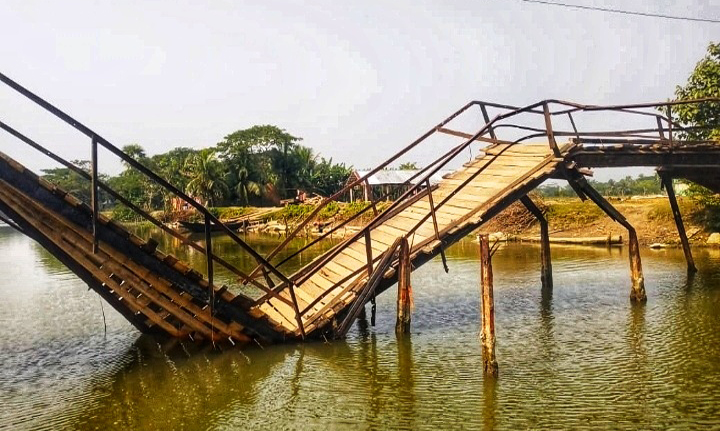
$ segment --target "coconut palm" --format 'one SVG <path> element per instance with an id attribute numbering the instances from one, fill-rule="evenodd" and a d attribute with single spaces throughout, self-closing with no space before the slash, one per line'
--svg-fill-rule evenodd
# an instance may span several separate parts
<path id="1" fill-rule="evenodd" d="M 229 190 L 226 184 L 223 180 L 222 166 L 215 156 L 215 151 L 211 149 L 204 149 L 188 157 L 185 163 L 183 174 L 190 179 L 186 187 L 186 193 L 204 200 L 206 205 L 214 205 L 227 195 Z"/>
<path id="2" fill-rule="evenodd" d="M 237 184 L 235 190 L 240 202 L 246 205 L 248 204 L 251 196 L 261 196 L 262 192 L 262 189 L 260 184 L 252 180 L 248 168 L 242 167 L 237 170 L 236 177 Z"/>

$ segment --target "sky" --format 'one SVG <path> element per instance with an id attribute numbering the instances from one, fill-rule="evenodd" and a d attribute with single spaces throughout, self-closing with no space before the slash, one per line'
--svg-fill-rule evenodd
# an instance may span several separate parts
<path id="1" fill-rule="evenodd" d="M 0 71 L 50 101 L 119 146 L 138 142 L 152 155 L 179 146 L 199 148 L 213 145 L 231 132 L 258 124 L 274 124 L 288 131 L 323 156 L 361 169 L 375 166 L 472 99 L 523 105 L 551 97 L 591 104 L 617 104 L 671 99 L 675 86 L 684 83 L 710 42 L 720 40 L 720 24 L 680 21 L 570 9 L 515 0 L 311 2 L 287 1 L 62 1 L 4 0 L 0 8 Z M 0 119 L 70 160 L 89 158 L 89 140 L 5 88 L 0 88 Z M 707 18 L 720 18 L 720 0 L 672 1 L 566 0 L 574 4 Z M 54 165 L 2 132 L 0 149 L 36 170 Z M 441 153 L 436 144 L 408 157 L 421 163 Z M 102 154 L 100 171 L 115 173 L 121 168 L 117 160 Z M 621 169 L 604 175 L 619 176 L 641 172 Z"/>

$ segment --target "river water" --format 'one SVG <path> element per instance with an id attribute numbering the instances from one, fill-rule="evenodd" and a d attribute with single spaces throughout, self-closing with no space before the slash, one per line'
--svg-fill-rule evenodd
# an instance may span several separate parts
<path id="1" fill-rule="evenodd" d="M 449 275 L 435 259 L 413 273 L 414 309 L 411 337 L 398 341 L 394 334 L 395 299 L 392 288 L 378 298 L 377 327 L 358 321 L 345 341 L 286 345 L 219 352 L 144 338 L 55 259 L 32 241 L 4 226 L 0 232 L 0 429 L 269 429 L 720 429 L 720 250 L 695 249 L 699 273 L 689 279 L 679 250 L 642 250 L 648 296 L 647 306 L 630 306 L 627 249 L 559 246 L 552 248 L 555 288 L 552 297 L 542 297 L 539 282 L 539 247 L 512 243 L 501 248 L 494 257 L 497 344 L 500 378 L 483 379 L 478 334 L 478 244 L 466 240 L 448 249 Z M 260 248 L 270 248 L 278 239 L 252 238 Z"/>

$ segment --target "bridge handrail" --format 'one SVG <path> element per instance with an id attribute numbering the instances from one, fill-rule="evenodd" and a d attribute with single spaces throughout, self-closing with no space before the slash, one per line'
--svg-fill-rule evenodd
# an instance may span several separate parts
<path id="1" fill-rule="evenodd" d="M 257 261 L 260 268 L 271 273 L 279 278 L 285 285 L 290 286 L 292 305 L 298 316 L 298 323 L 302 330 L 302 324 L 299 318 L 299 309 L 294 292 L 294 287 L 290 279 L 239 237 L 236 233 L 217 218 L 203 205 L 159 176 L 96 132 L 47 101 L 2 73 L 0 73 L 0 81 L 34 103 L 91 139 L 91 170 L 90 174 L 93 239 L 93 251 L 97 250 L 98 241 L 97 228 L 99 213 L 98 191 L 101 187 L 106 190 L 110 187 L 100 185 L 98 173 L 98 160 L 97 147 L 101 146 L 106 149 L 157 184 L 185 201 L 203 215 L 205 226 L 207 273 L 208 282 L 211 290 L 211 307 L 214 303 L 213 274 L 213 263 L 217 260 L 212 253 L 211 224 L 216 225 L 246 252 Z M 258 286 L 251 277 L 236 269 L 234 272 L 242 278 L 245 283 L 252 282 L 254 286 Z M 143 211 L 138 212 L 137 206 L 132 205 L 130 209 L 157 225 L 157 220 L 147 217 L 150 215 Z M 62 164 L 67 167 L 69 162 L 55 155 L 50 157 L 58 161 L 62 160 Z M 270 286 L 264 287 L 263 291 L 271 291 L 272 282 L 268 275 L 266 280 Z M 48 156 L 49 151 L 41 147 Z M 284 302 L 285 299 L 278 295 Z"/>
<path id="2" fill-rule="evenodd" d="M 692 101 L 675 101 L 654 103 L 604 106 L 575 104 L 557 100 L 546 100 L 522 107 L 517 107 L 481 101 L 470 102 L 450 117 L 361 178 L 351 183 L 329 198 L 323 201 L 299 226 L 305 226 L 322 207 L 335 200 L 352 187 L 361 183 L 370 176 L 401 156 L 436 132 L 441 130 L 443 126 L 473 105 L 479 105 L 484 111 L 486 106 L 511 110 L 499 115 L 490 120 L 485 112 L 486 124 L 474 135 L 467 134 L 467 140 L 439 158 L 423 170 L 425 174 L 423 178 L 417 181 L 404 193 L 382 214 L 377 216 L 355 234 L 327 252 L 307 270 L 291 276 L 299 286 L 311 277 L 316 271 L 346 248 L 368 234 L 375 227 L 394 215 L 398 209 L 404 208 L 407 199 L 429 183 L 429 179 L 471 144 L 487 133 L 492 135 L 493 139 L 483 138 L 483 141 L 506 142 L 497 140 L 494 136 L 494 131 L 505 126 L 535 131 L 538 133 L 523 137 L 510 143 L 514 145 L 532 137 L 543 136 L 549 137 L 549 144 L 556 156 L 561 156 L 553 136 L 605 136 L 614 135 L 627 137 L 646 136 L 642 133 L 659 133 L 658 143 L 665 140 L 663 132 L 672 130 L 673 126 L 686 131 L 708 128 L 699 126 L 685 127 L 674 122 L 670 115 L 666 116 L 644 112 L 632 112 L 627 110 L 646 108 L 668 107 L 685 104 L 720 101 L 717 97 Z M 603 110 L 635 114 L 650 115 L 658 119 L 658 128 L 652 128 L 605 132 L 579 132 L 572 116 L 574 112 Z M 545 130 L 517 125 L 497 124 L 501 121 L 516 116 L 522 113 L 543 115 L 546 126 Z M 497 155 L 490 162 L 456 188 L 437 205 L 433 205 L 429 213 L 412 228 L 406 235 L 412 234 L 430 217 L 436 218 L 434 213 L 446 203 L 455 194 L 464 187 L 487 166 L 495 160 Z M 574 130 L 553 132 L 551 117 L 564 114 L 569 116 Z M 569 109 L 550 111 L 550 104 L 570 107 Z M 266 257 L 270 260 L 283 247 L 279 247 Z M 350 222 L 352 218 L 334 227 L 333 231 Z M 295 235 L 299 228 L 289 235 L 287 242 Z M 364 210 L 369 209 L 376 201 L 372 200 Z M 319 242 L 316 240 L 307 245 L 304 249 Z M 667 128 L 663 127 L 661 121 L 667 123 Z M 372 266 L 370 257 L 367 266 Z M 411 179 L 415 180 L 420 175 L 416 175 Z M 405 181 L 406 186 L 412 181 Z M 669 141 L 672 145 L 672 136 Z M 326 233 L 323 238 L 331 233 Z"/>

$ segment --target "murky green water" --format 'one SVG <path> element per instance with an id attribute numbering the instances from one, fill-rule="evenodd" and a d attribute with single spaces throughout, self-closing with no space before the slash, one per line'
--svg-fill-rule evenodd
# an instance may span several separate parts
<path id="1" fill-rule="evenodd" d="M 140 335 L 106 304 L 107 336 L 104 332 L 100 299 L 40 247 L 6 227 L 0 229 L 0 428 L 21 429 L 614 429 L 720 429 L 720 250 L 695 250 L 700 273 L 688 280 L 680 251 L 642 249 L 649 301 L 645 307 L 631 307 L 628 300 L 629 284 L 627 256 L 622 249 L 553 247 L 555 289 L 552 298 L 540 297 L 538 247 L 515 245 L 503 247 L 494 258 L 500 379 L 483 380 L 478 340 L 478 267 L 475 243 L 465 241 L 449 250 L 451 273 L 446 275 L 438 261 L 430 262 L 413 274 L 415 307 L 412 336 L 399 344 L 394 335 L 394 296 L 391 290 L 379 297 L 377 327 L 356 324 L 347 341 L 253 348 L 220 353 L 209 350 L 195 351 L 184 345 L 162 345 Z M 265 252 L 276 240 L 263 239 Z"/>

